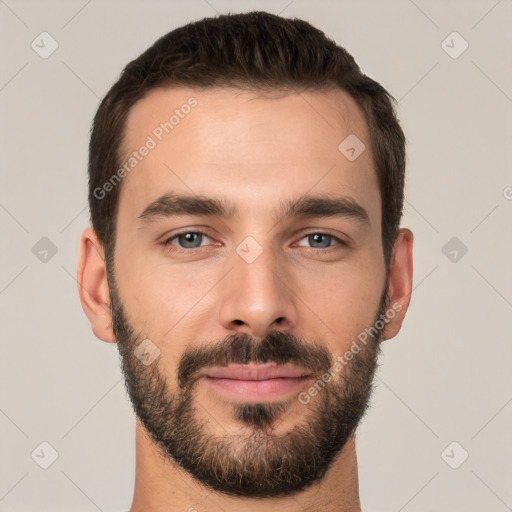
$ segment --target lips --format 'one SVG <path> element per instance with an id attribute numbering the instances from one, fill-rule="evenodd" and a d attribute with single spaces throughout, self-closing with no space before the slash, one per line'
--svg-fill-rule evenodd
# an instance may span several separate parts
<path id="1" fill-rule="evenodd" d="M 225 367 L 206 368 L 201 373 L 202 381 L 213 391 L 226 399 L 246 403 L 259 403 L 285 399 L 297 394 L 306 385 L 312 374 L 307 369 L 291 366 L 281 366 L 270 363 L 261 365 L 236 365 Z"/>
<path id="2" fill-rule="evenodd" d="M 230 379 L 248 381 L 261 381 L 270 379 L 289 378 L 298 378 L 310 376 L 311 372 L 303 368 L 291 366 L 280 366 L 273 364 L 266 364 L 262 365 L 236 365 L 225 367 L 221 367 L 207 368 L 201 372 L 204 376 L 221 379 Z"/>

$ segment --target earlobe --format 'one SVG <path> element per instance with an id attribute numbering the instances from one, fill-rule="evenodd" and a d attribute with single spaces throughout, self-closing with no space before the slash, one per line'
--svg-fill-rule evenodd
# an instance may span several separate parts
<path id="1" fill-rule="evenodd" d="M 394 245 L 390 264 L 388 282 L 388 302 L 386 315 L 389 319 L 384 328 L 381 335 L 383 340 L 387 340 L 396 336 L 400 330 L 402 324 L 410 302 L 412 290 L 413 258 L 412 254 L 413 242 L 413 234 L 408 228 L 401 228 Z"/>
<path id="2" fill-rule="evenodd" d="M 92 228 L 88 227 L 81 234 L 77 272 L 78 290 L 82 307 L 91 324 L 92 329 L 96 337 L 106 342 L 116 342 L 112 327 L 112 321 L 110 309 L 110 295 L 108 285 L 105 260 L 103 248 Z"/>

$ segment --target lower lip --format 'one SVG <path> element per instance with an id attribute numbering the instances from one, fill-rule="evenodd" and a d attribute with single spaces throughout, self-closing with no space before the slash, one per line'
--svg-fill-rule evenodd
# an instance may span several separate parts
<path id="1" fill-rule="evenodd" d="M 214 390 L 228 397 L 243 401 L 269 401 L 279 399 L 294 394 L 299 393 L 301 389 L 310 378 L 308 376 L 293 378 L 275 378 L 264 380 L 245 380 L 221 378 L 216 378 L 205 376 L 204 380 Z"/>

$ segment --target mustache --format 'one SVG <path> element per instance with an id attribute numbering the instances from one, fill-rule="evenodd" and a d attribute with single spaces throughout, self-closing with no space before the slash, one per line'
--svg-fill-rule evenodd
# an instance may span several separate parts
<path id="1" fill-rule="evenodd" d="M 182 389 L 190 386 L 199 378 L 198 373 L 203 367 L 226 367 L 230 364 L 255 364 L 274 363 L 278 365 L 283 365 L 290 363 L 302 367 L 315 374 L 322 374 L 332 366 L 333 362 L 332 356 L 328 349 L 318 344 L 306 343 L 301 339 L 289 333 L 278 331 L 272 331 L 260 341 L 256 340 L 248 334 L 244 333 L 230 335 L 214 344 L 205 344 L 195 347 L 187 347 L 181 358 L 178 368 L 178 384 Z"/>

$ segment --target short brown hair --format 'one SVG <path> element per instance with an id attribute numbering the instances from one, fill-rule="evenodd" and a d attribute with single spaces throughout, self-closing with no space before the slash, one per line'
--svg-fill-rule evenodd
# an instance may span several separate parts
<path id="1" fill-rule="evenodd" d="M 388 268 L 394 242 L 398 233 L 403 209 L 405 169 L 405 138 L 396 116 L 393 104 L 395 100 L 380 84 L 364 74 L 349 53 L 330 39 L 321 31 L 301 19 L 288 19 L 264 12 L 252 12 L 243 14 L 229 14 L 200 20 L 175 29 L 157 40 L 153 45 L 128 64 L 102 101 L 94 118 L 89 149 L 89 203 L 92 226 L 104 248 L 107 259 L 113 257 L 116 233 L 115 229 L 121 184 L 99 199 L 95 191 L 108 181 L 120 166 L 122 146 L 126 121 L 130 108 L 155 87 L 187 86 L 200 88 L 229 87 L 251 90 L 315 90 L 337 87 L 350 94 L 361 109 L 368 125 L 374 164 L 379 183 L 382 205 L 382 240 L 385 263 Z"/>

